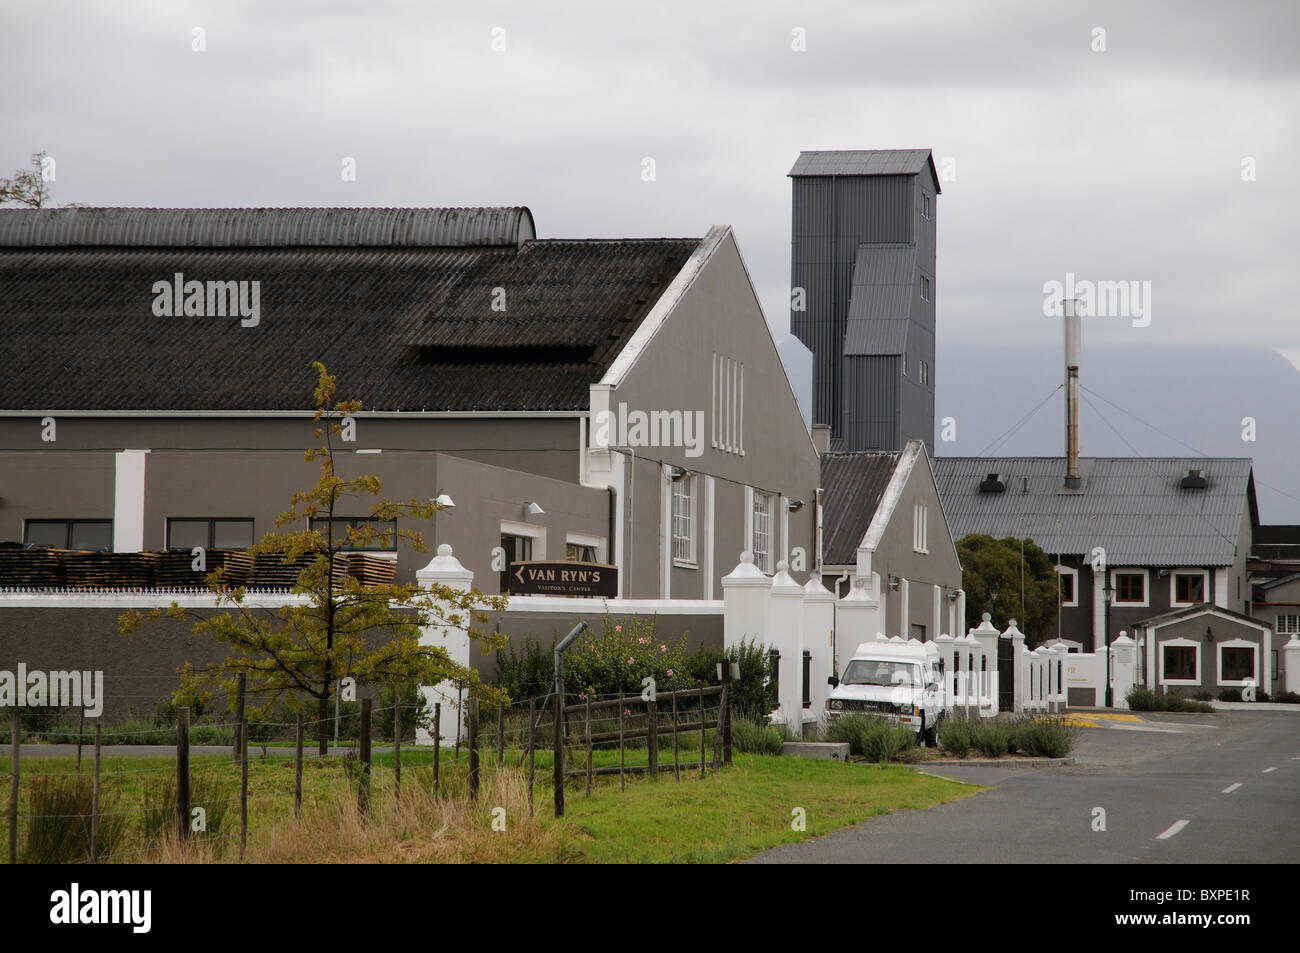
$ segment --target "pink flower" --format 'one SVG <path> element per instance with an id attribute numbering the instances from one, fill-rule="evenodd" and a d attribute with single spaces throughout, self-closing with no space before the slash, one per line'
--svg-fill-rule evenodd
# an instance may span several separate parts
<path id="1" fill-rule="evenodd" d="M 587 694 L 585 692 L 579 694 L 579 698 L 580 700 L 584 700 L 587 698 Z"/>
<path id="2" fill-rule="evenodd" d="M 660 644 L 659 649 L 662 653 L 666 653 L 667 649 L 665 644 Z"/>
<path id="3" fill-rule="evenodd" d="M 615 631 L 619 633 L 623 632 L 622 631 L 622 626 L 620 625 L 616 625 L 615 627 Z"/>
<path id="4" fill-rule="evenodd" d="M 635 664 L 635 658 L 633 657 L 629 657 L 628 662 L 629 666 Z"/>
<path id="5" fill-rule="evenodd" d="M 630 709 L 625 709 L 624 711 L 624 715 L 626 716 L 630 716 L 632 714 L 631 713 Z"/>
<path id="6" fill-rule="evenodd" d="M 675 673 L 673 669 L 668 669 L 667 672 L 667 676 L 669 677 L 673 677 Z"/>
<path id="7" fill-rule="evenodd" d="M 648 639 L 643 637 L 637 639 L 638 643 L 639 644 L 646 644 L 648 643 Z"/>

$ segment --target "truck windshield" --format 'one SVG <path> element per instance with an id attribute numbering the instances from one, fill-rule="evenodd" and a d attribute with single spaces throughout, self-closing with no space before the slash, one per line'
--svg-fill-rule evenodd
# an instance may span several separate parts
<path id="1" fill-rule="evenodd" d="M 868 660 L 856 659 L 849 662 L 842 680 L 844 685 L 890 686 L 900 684 L 919 686 L 923 684 L 920 665 L 916 663 L 890 660 Z"/>

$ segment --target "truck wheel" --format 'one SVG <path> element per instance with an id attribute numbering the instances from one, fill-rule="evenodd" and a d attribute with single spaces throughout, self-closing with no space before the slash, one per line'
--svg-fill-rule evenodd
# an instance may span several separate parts
<path id="1" fill-rule="evenodd" d="M 921 736 L 922 744 L 927 747 L 934 748 L 938 747 L 937 732 L 937 726 L 926 726 L 924 715 L 922 717 L 922 727 Z"/>

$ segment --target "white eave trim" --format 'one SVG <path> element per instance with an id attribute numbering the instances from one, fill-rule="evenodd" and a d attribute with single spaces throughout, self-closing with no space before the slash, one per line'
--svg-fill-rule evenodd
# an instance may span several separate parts
<path id="1" fill-rule="evenodd" d="M 858 548 L 874 551 L 878 548 L 898 503 L 902 496 L 923 445 L 918 441 L 911 441 L 902 452 L 894 468 L 890 481 L 882 494 L 867 530 Z"/>
<path id="2" fill-rule="evenodd" d="M 672 312 L 730 232 L 730 226 L 714 225 L 709 231 L 664 291 L 658 298 L 637 329 L 611 364 L 597 385 L 617 389 L 653 338 L 663 326 Z"/>

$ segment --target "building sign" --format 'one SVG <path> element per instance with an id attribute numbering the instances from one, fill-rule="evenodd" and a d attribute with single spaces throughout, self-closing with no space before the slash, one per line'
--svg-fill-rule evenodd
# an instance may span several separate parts
<path id="1" fill-rule="evenodd" d="M 510 563 L 510 595 L 532 594 L 597 597 L 615 597 L 617 593 L 617 566 L 603 564 L 567 561 L 525 561 Z"/>

